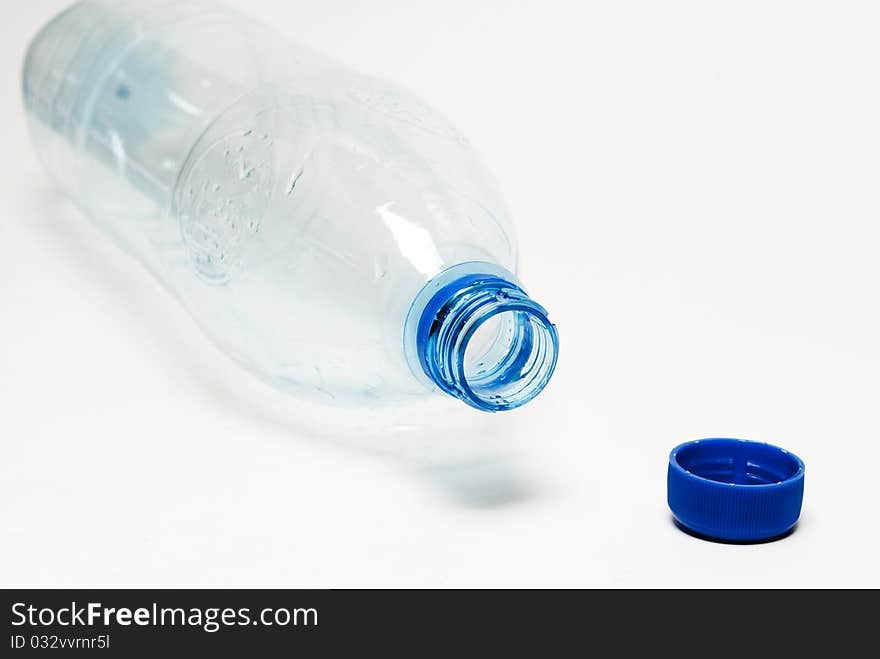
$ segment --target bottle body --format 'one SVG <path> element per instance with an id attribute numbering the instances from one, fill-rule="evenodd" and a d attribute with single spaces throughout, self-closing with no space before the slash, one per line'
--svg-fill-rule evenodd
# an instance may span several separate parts
<path id="1" fill-rule="evenodd" d="M 268 28 L 208 1 L 93 0 L 79 3 L 50 23 L 32 44 L 24 70 L 25 99 L 34 139 L 45 165 L 100 228 L 145 265 L 181 300 L 207 334 L 235 359 L 278 388 L 325 401 L 357 405 L 398 404 L 447 390 L 424 362 L 430 326 L 419 335 L 419 320 L 432 299 L 425 291 L 448 275 L 503 279 L 521 290 L 515 279 L 517 256 L 511 223 L 494 185 L 468 144 L 449 123 L 412 96 L 386 83 L 352 72 L 308 50 L 289 44 Z M 471 349 L 473 360 L 497 353 L 502 362 L 524 336 L 551 332 L 555 365 L 555 329 L 548 323 L 531 331 L 529 318 L 503 308 L 480 322 L 483 347 Z"/>

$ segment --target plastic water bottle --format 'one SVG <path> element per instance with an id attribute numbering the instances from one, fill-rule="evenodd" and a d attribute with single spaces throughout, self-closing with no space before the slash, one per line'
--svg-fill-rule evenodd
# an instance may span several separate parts
<path id="1" fill-rule="evenodd" d="M 24 69 L 24 96 L 34 142 L 46 167 L 92 220 L 124 249 L 141 261 L 186 307 L 207 334 L 232 357 L 278 389 L 351 406 L 399 405 L 445 392 L 484 412 L 513 409 L 533 399 L 549 382 L 557 360 L 558 336 L 544 309 L 528 296 L 516 277 L 517 251 L 510 221 L 498 193 L 466 140 L 444 119 L 413 96 L 388 83 L 347 70 L 322 56 L 287 42 L 269 28 L 215 3 L 196 0 L 94 0 L 78 3 L 51 21 L 31 43 Z"/>

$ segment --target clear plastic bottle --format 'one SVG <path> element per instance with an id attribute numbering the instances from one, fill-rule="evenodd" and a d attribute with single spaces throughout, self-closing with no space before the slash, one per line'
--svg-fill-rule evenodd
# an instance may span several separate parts
<path id="1" fill-rule="evenodd" d="M 271 29 L 215 3 L 198 0 L 94 0 L 77 3 L 46 26 L 31 44 L 24 67 L 24 96 L 34 141 L 45 166 L 100 228 L 145 265 L 175 294 L 214 342 L 253 372 L 279 389 L 352 406 L 397 405 L 445 392 L 485 412 L 512 409 L 530 401 L 545 387 L 555 368 L 559 340 L 543 308 L 530 299 L 515 277 L 517 253 L 511 224 L 497 191 L 466 140 L 448 122 L 416 98 L 386 82 L 352 72 L 315 53 L 286 42 Z"/>

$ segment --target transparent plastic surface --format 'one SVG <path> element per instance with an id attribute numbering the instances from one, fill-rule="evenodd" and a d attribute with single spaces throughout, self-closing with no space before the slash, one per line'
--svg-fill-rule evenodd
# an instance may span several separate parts
<path id="1" fill-rule="evenodd" d="M 396 405 L 445 392 L 487 411 L 513 408 L 531 399 L 546 385 L 556 361 L 557 333 L 542 309 L 530 301 L 515 278 L 517 251 L 511 223 L 493 182 L 466 141 L 449 122 L 414 97 L 388 83 L 350 71 L 317 54 L 282 40 L 273 30 L 211 1 L 92 0 L 78 3 L 47 25 L 32 43 L 24 66 L 24 96 L 34 141 L 45 166 L 103 231 L 150 269 L 187 308 L 208 335 L 234 358 L 275 387 L 319 400 L 357 406 Z M 463 319 L 448 312 L 458 290 L 447 291 L 448 300 L 435 300 L 438 282 L 450 282 L 449 272 L 497 281 L 492 316 Z M 428 351 L 455 320 L 459 324 L 456 355 Z M 454 377 L 437 376 L 448 359 L 463 364 Z"/>

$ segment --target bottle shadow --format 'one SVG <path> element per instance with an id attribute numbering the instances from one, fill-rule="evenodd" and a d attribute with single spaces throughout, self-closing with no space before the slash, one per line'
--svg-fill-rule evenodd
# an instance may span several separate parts
<path id="1" fill-rule="evenodd" d="M 419 409 L 397 414 L 384 409 L 354 411 L 299 401 L 264 384 L 226 358 L 217 360 L 210 350 L 200 350 L 180 339 L 180 314 L 173 311 L 173 296 L 164 296 L 146 282 L 153 278 L 137 274 L 146 269 L 123 264 L 124 259 L 135 261 L 114 246 L 58 188 L 46 181 L 22 192 L 23 222 L 44 247 L 48 258 L 64 260 L 99 290 L 104 289 L 116 308 L 150 330 L 148 340 L 156 342 L 182 376 L 198 381 L 198 387 L 220 407 L 265 428 L 281 432 L 287 437 L 393 462 L 442 495 L 450 504 L 473 509 L 491 509 L 515 505 L 536 496 L 536 490 L 515 463 L 506 447 L 512 438 L 528 431 L 522 422 L 472 410 L 451 399 L 434 402 L 430 415 Z"/>

